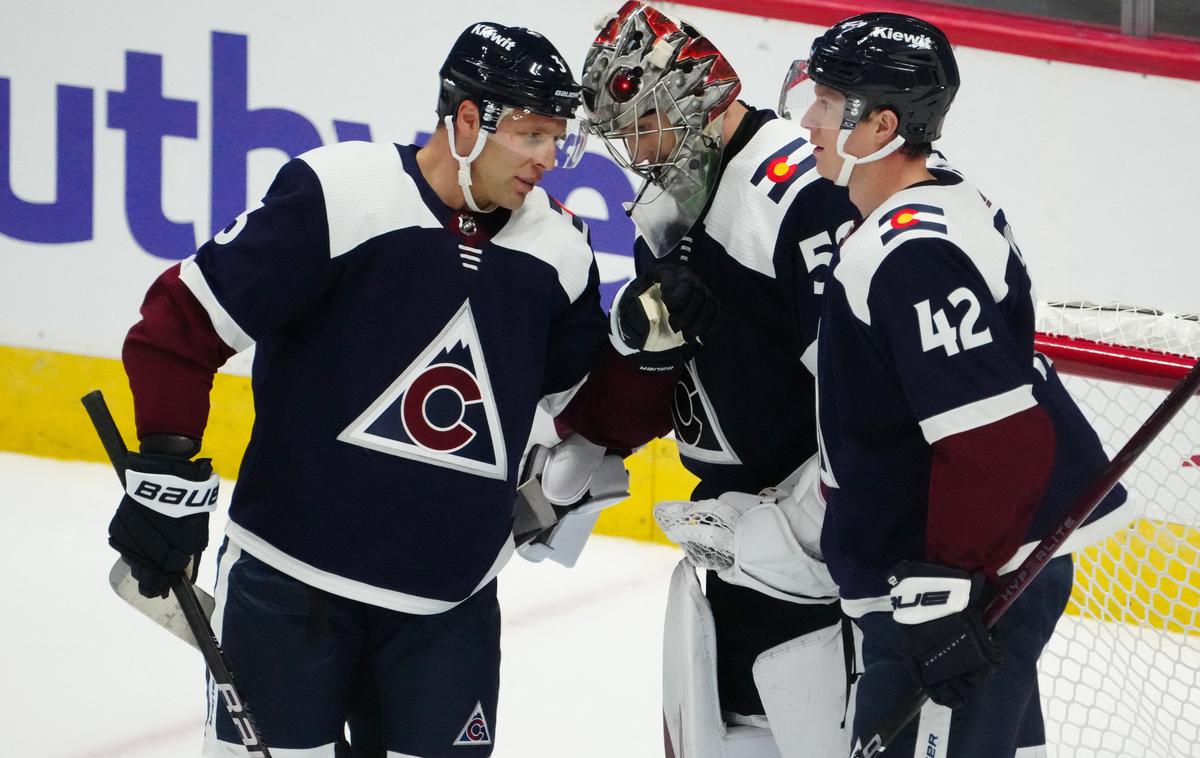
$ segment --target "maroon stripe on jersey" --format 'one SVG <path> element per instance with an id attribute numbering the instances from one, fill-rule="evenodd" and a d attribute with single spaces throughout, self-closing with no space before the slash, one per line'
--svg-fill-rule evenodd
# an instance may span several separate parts
<path id="1" fill-rule="evenodd" d="M 134 399 L 138 438 L 157 433 L 181 434 L 198 440 L 202 437 L 209 411 L 209 396 L 214 374 L 235 352 L 218 335 L 206 311 L 179 277 L 179 264 L 163 272 L 150 287 L 141 308 L 142 319 L 131 328 L 124 343 L 122 357 Z"/>
<path id="2" fill-rule="evenodd" d="M 991 576 L 1020 548 L 1049 481 L 1054 459 L 1055 431 L 1047 413 L 1038 405 L 987 425 L 944 438 L 933 444 L 926 532 L 927 558 L 931 562 L 972 571 L 982 571 Z"/>
<path id="3" fill-rule="evenodd" d="M 670 410 L 679 371 L 649 374 L 638 371 L 629 360 L 619 355 L 606 340 L 605 352 L 565 410 L 554 419 L 562 437 L 565 427 L 580 434 L 593 443 L 612 449 L 631 450 L 667 433 L 672 429 Z"/>

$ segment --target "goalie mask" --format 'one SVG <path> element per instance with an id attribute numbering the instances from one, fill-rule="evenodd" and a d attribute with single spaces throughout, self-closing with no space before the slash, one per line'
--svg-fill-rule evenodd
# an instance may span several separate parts
<path id="1" fill-rule="evenodd" d="M 599 33 L 588 51 L 582 75 L 587 131 L 601 138 L 616 162 L 644 180 L 628 212 L 656 256 L 664 256 L 691 229 L 706 205 L 717 181 L 723 148 L 722 127 L 724 112 L 734 101 L 741 87 L 739 78 L 721 53 L 695 27 L 634 0 L 629 0 L 616 15 L 602 20 Z"/>
<path id="2" fill-rule="evenodd" d="M 447 126 L 451 153 L 459 165 L 458 180 L 468 206 L 476 212 L 494 210 L 495 206 L 483 210 L 477 206 L 470 190 L 470 164 L 480 153 L 488 141 L 529 159 L 537 160 L 547 167 L 574 167 L 582 157 L 586 135 L 575 115 L 580 99 L 580 88 L 562 57 L 546 38 L 528 29 L 481 21 L 468 27 L 457 39 L 439 73 L 441 79 L 437 112 L 439 119 Z M 467 155 L 460 155 L 455 146 L 454 123 L 458 108 L 464 100 L 472 100 L 480 110 L 480 130 L 474 146 Z"/>
<path id="3" fill-rule="evenodd" d="M 949 41 L 937 27 L 915 17 L 888 13 L 867 13 L 837 23 L 814 41 L 809 58 L 794 61 L 786 76 L 780 96 L 779 113 L 809 129 L 838 129 L 837 152 L 844 162 L 836 182 L 845 187 L 855 165 L 882 159 L 900 147 L 906 140 L 917 145 L 939 139 L 942 125 L 961 81 Z M 850 134 L 860 121 L 881 107 L 894 111 L 900 121 L 894 140 L 869 156 L 858 157 L 846 154 L 844 148 Z"/>

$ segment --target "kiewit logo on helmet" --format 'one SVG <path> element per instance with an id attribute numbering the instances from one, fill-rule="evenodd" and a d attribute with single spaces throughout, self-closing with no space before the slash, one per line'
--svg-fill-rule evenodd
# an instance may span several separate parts
<path id="1" fill-rule="evenodd" d="M 933 42 L 927 35 L 915 35 L 897 31 L 889 27 L 875 27 L 871 33 L 871 37 L 881 37 L 892 40 L 897 41 L 907 42 L 911 47 L 921 49 L 933 49 Z"/>
<path id="2" fill-rule="evenodd" d="M 512 50 L 516 43 L 514 39 L 501 35 L 494 27 L 484 24 L 476 24 L 472 29 L 472 33 L 490 40 L 506 50 Z"/>

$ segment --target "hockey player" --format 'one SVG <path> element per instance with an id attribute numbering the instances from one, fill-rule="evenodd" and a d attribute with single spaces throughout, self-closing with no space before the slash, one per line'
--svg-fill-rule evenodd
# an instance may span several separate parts
<path id="1" fill-rule="evenodd" d="M 581 73 L 589 131 L 602 137 L 616 160 L 644 179 L 630 212 L 640 234 L 634 247 L 638 275 L 617 296 L 610 316 L 613 344 L 648 371 L 674 375 L 673 429 L 684 465 L 701 480 L 691 497 L 702 502 L 732 491 L 754 493 L 779 484 L 815 453 L 813 354 L 819 297 L 836 236 L 858 217 L 845 192 L 819 177 L 807 135 L 795 125 L 737 100 L 741 83 L 727 59 L 693 26 L 641 3 L 628 2 L 602 23 Z M 740 570 L 709 571 L 703 596 L 693 570 L 682 562 L 673 581 L 664 648 L 664 712 L 669 750 L 677 754 L 686 742 L 689 756 L 772 755 L 781 747 L 786 755 L 844 754 L 850 742 L 838 725 L 846 712 L 844 663 L 835 588 L 807 586 Z M 774 715 L 756 685 L 754 669 L 794 663 L 781 648 L 811 651 L 817 662 L 800 665 L 810 673 L 817 664 L 833 668 L 829 680 L 815 674 L 790 691 L 794 696 Z M 821 635 L 819 644 L 787 645 L 810 631 Z M 788 526 L 770 518 L 758 524 L 775 531 Z M 709 566 L 693 554 L 693 565 Z"/>
<path id="2" fill-rule="evenodd" d="M 123 349 L 142 451 L 129 460 L 128 489 L 110 526 L 110 542 L 131 565 L 144 595 L 163 595 L 205 548 L 213 499 L 199 496 L 217 485 L 208 459 L 193 460 L 205 428 L 212 375 L 233 353 L 256 344 L 253 378 L 256 417 L 230 510 L 230 521 L 219 557 L 214 626 L 267 743 L 294 756 L 328 756 L 341 736 L 356 670 L 368 671 L 379 699 L 383 737 L 390 755 L 490 755 L 496 727 L 500 629 L 495 576 L 511 553 L 515 472 L 538 404 L 556 413 L 594 362 L 606 334 L 596 267 L 583 226 L 536 187 L 544 172 L 577 159 L 579 87 L 559 53 L 545 38 L 527 29 L 477 22 L 460 34 L 440 71 L 439 126 L 426 147 L 346 143 L 319 148 L 291 160 L 280 170 L 260 207 L 251 209 L 152 285 Z M 237 733 L 210 686 L 205 755 L 241 755 Z M 173 505 L 148 497 L 142 481 L 185 492 Z"/>
<path id="3" fill-rule="evenodd" d="M 960 83 L 949 41 L 938 28 L 910 16 L 870 12 L 841 22 L 816 39 L 807 60 L 796 61 L 785 82 L 781 107 L 809 130 L 819 173 L 845 187 L 865 220 L 841 243 L 826 281 L 817 354 L 821 477 L 827 500 L 821 550 L 842 596 L 842 606 L 862 630 L 864 673 L 859 681 L 854 729 L 857 747 L 878 731 L 915 686 L 923 687 L 933 701 L 888 749 L 886 753 L 995 758 L 1040 754 L 1044 740 L 1036 662 L 1069 598 L 1073 574 L 1069 552 L 1124 525 L 1130 518 L 1122 488 L 1116 488 L 989 633 L 981 612 L 997 577 L 1014 569 L 1106 462 L 1099 440 L 1065 391 L 1048 359 L 1033 351 L 1035 299 L 1026 267 L 1003 211 L 955 172 L 931 168 L 926 159 Z"/>

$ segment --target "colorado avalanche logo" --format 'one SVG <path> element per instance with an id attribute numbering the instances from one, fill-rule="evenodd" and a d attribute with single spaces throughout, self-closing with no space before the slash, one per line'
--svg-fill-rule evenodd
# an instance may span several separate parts
<path id="1" fill-rule="evenodd" d="M 496 479 L 507 477 L 506 452 L 498 414 L 475 324 L 468 300 L 442 331 L 375 402 L 338 436 L 341 441 L 398 456 Z"/>
<path id="2" fill-rule="evenodd" d="M 456 740 L 451 744 L 455 746 L 470 745 L 491 745 L 490 733 L 482 710 L 481 703 L 477 702 L 472 714 Z"/>
<path id="3" fill-rule="evenodd" d="M 693 361 L 689 361 L 675 388 L 672 416 L 678 447 L 682 455 L 700 461 L 719 464 L 741 464 L 740 459 L 733 450 L 723 434 L 714 409 L 700 380 Z"/>

